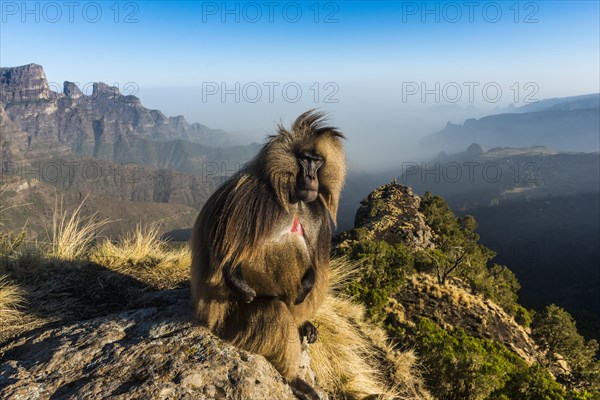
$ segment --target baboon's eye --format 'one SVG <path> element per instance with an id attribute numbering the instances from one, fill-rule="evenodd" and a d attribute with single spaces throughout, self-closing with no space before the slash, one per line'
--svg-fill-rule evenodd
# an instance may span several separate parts
<path id="1" fill-rule="evenodd" d="M 315 152 L 302 152 L 297 156 L 299 160 L 309 162 L 313 162 L 318 165 L 321 166 L 324 162 L 324 160 L 322 156 Z"/>

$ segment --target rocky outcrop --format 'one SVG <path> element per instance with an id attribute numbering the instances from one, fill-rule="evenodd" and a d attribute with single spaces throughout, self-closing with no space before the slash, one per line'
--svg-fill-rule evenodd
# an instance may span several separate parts
<path id="1" fill-rule="evenodd" d="M 189 313 L 187 299 L 176 305 L 164 308 L 147 308 L 94 319 L 63 327 L 34 331 L 12 341 L 1 350 L 0 383 L 3 398 L 30 400 L 51 398 L 104 399 L 108 398 L 137 399 L 295 399 L 289 387 L 271 365 L 263 357 L 240 350 L 220 340 L 203 328 L 193 325 L 186 317 Z"/>
<path id="2" fill-rule="evenodd" d="M 426 317 L 432 320 L 445 329 L 461 328 L 471 335 L 476 337 L 493 340 L 504 345 L 530 364 L 543 357 L 530 335 L 529 329 L 520 325 L 499 306 L 479 295 L 472 294 L 470 288 L 457 279 L 445 285 L 439 285 L 431 275 L 419 274 L 411 277 L 392 298 L 387 308 L 389 322 L 393 324 L 397 323 L 402 326 L 414 326 L 420 317 Z"/>
<path id="3" fill-rule="evenodd" d="M 66 81 L 64 83 L 64 87 L 63 91 L 66 97 L 70 98 L 71 99 L 77 99 L 84 95 L 83 94 L 79 88 L 75 83 Z"/>
<path id="4" fill-rule="evenodd" d="M 378 240 L 385 241 L 391 244 L 402 243 L 413 249 L 420 249 L 432 247 L 432 232 L 425 222 L 425 218 L 419 211 L 420 197 L 413 192 L 411 188 L 393 182 L 382 186 L 376 189 L 365 199 L 361 202 L 361 206 L 356 213 L 353 229 L 340 235 L 336 239 L 337 245 L 341 248 L 347 247 L 352 241 L 361 240 Z"/>
<path id="5" fill-rule="evenodd" d="M 56 97 L 51 92 L 42 66 L 35 64 L 29 64 L 24 66 L 13 68 L 0 68 L 0 102 L 6 104 L 10 103 L 29 102 L 33 102 L 41 100 L 48 100 L 52 97 Z"/>

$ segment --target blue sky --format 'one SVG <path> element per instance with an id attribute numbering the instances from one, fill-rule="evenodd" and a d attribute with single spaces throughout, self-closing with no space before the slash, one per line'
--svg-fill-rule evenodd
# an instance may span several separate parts
<path id="1" fill-rule="evenodd" d="M 397 79 L 399 71 L 430 79 L 432 73 L 507 76 L 506 67 L 519 68 L 524 72 L 537 73 L 547 69 L 557 72 L 569 69 L 598 66 L 599 29 L 598 22 L 599 7 L 597 1 L 493 2 L 471 2 L 473 23 L 469 21 L 469 2 L 370 2 L 349 1 L 327 2 L 273 2 L 273 23 L 269 22 L 269 9 L 264 2 L 163 2 L 159 1 L 137 2 L 72 2 L 73 23 L 69 21 L 69 9 L 64 2 L 38 2 L 2 1 L 1 60 L 3 66 L 16 65 L 32 62 L 42 63 L 50 76 L 60 80 L 96 80 L 117 81 L 134 80 L 143 85 L 162 86 L 187 85 L 196 77 L 268 79 L 289 76 L 312 79 L 330 75 L 337 79 Z M 587 80 L 585 75 L 575 74 L 572 81 Z M 502 14 L 497 22 L 493 22 L 498 8 Z M 257 8 L 261 10 L 261 17 L 254 23 Z M 167 68 L 178 72 L 170 75 L 164 73 Z M 455 18 L 459 7 L 463 16 Z M 298 8 L 303 14 L 295 19 Z M 98 8 L 103 15 L 96 18 Z M 63 14 L 56 18 L 57 9 Z M 486 70 L 477 74 L 476 69 Z"/>
<path id="2" fill-rule="evenodd" d="M 520 106 L 528 94 L 535 99 L 599 92 L 599 1 L 545 1 L 371 2 L 349 1 L 325 2 L 274 1 L 239 2 L 85 1 L 27 2 L 2 0 L 0 4 L 0 65 L 13 66 L 34 62 L 43 65 L 49 81 L 61 85 L 65 79 L 84 85 L 98 80 L 118 85 L 125 94 L 135 92 L 145 105 L 165 111 L 169 115 L 184 114 L 188 120 L 230 130 L 258 132 L 270 129 L 274 120 L 289 120 L 306 108 L 319 107 L 333 112 L 337 124 L 361 131 L 374 126 L 383 139 L 412 137 L 454 118 L 456 123 L 469 116 L 479 116 L 515 101 Z M 303 91 L 300 100 L 292 103 L 280 90 L 292 82 Z M 460 112 L 427 119 L 421 111 L 460 106 Z M 503 92 L 497 101 L 488 101 L 480 88 L 491 83 Z M 238 102 L 233 94 L 220 97 L 221 85 L 235 91 L 247 90 Z M 409 87 L 447 93 L 420 96 L 420 92 L 406 96 Z M 273 101 L 267 99 L 269 81 L 276 83 Z M 260 101 L 252 101 L 256 84 L 262 91 Z M 474 85 L 474 99 L 469 99 L 467 81 Z M 207 88 L 218 88 L 218 93 L 207 95 Z M 398 124 L 398 118 L 406 115 L 405 124 Z M 337 103 L 323 102 L 327 95 Z M 124 88 L 128 81 L 136 85 Z M 463 91 L 459 97 L 455 85 Z"/>

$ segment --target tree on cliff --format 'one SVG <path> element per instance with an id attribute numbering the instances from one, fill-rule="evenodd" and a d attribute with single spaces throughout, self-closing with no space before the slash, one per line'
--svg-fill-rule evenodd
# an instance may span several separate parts
<path id="1" fill-rule="evenodd" d="M 567 387 L 574 390 L 595 392 L 600 389 L 600 362 L 595 359 L 599 346 L 596 340 L 585 341 L 584 337 L 578 333 L 575 321 L 569 313 L 560 307 L 552 304 L 536 314 L 532 323 L 532 335 L 538 344 L 547 353 L 544 361 L 547 365 L 560 364 L 562 359 L 567 365 L 559 375 L 559 380 Z"/>
<path id="2" fill-rule="evenodd" d="M 464 277 L 486 270 L 486 263 L 496 255 L 493 251 L 478 243 L 479 236 L 475 231 L 478 225 L 472 216 L 456 217 L 446 202 L 440 197 L 427 192 L 421 200 L 420 210 L 425 216 L 427 225 L 431 228 L 434 234 L 434 242 L 437 246 L 432 249 L 427 249 L 422 252 L 424 256 L 424 263 L 429 265 L 434 270 L 439 283 L 444 285 L 450 276 L 459 276 Z"/>

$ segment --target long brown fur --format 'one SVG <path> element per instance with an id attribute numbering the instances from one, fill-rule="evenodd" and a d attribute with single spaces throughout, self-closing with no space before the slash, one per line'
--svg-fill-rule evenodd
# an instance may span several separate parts
<path id="1" fill-rule="evenodd" d="M 279 125 L 277 134 L 270 137 L 253 161 L 222 185 L 209 199 L 201 211 L 193 229 L 192 240 L 192 297 L 195 315 L 200 322 L 208 326 L 215 334 L 247 350 L 264 355 L 289 382 L 297 378 L 301 349 L 298 327 L 313 317 L 328 293 L 328 271 L 331 239 L 331 222 L 335 223 L 340 192 L 344 182 L 345 162 L 341 140 L 344 136 L 335 128 L 324 125 L 324 114 L 311 110 L 300 115 L 289 130 Z M 315 151 L 322 156 L 324 163 L 318 171 L 319 190 L 317 199 L 311 203 L 295 202 L 297 176 L 301 172 L 296 155 L 303 151 Z M 237 300 L 225 283 L 223 270 L 227 264 L 241 266 L 245 281 L 257 292 L 256 297 L 249 304 Z M 295 305 L 294 301 L 301 290 L 301 280 L 312 264 L 315 272 L 314 286 L 302 303 Z M 295 216 L 300 220 L 304 232 L 303 239 L 298 234 L 286 232 Z"/>

